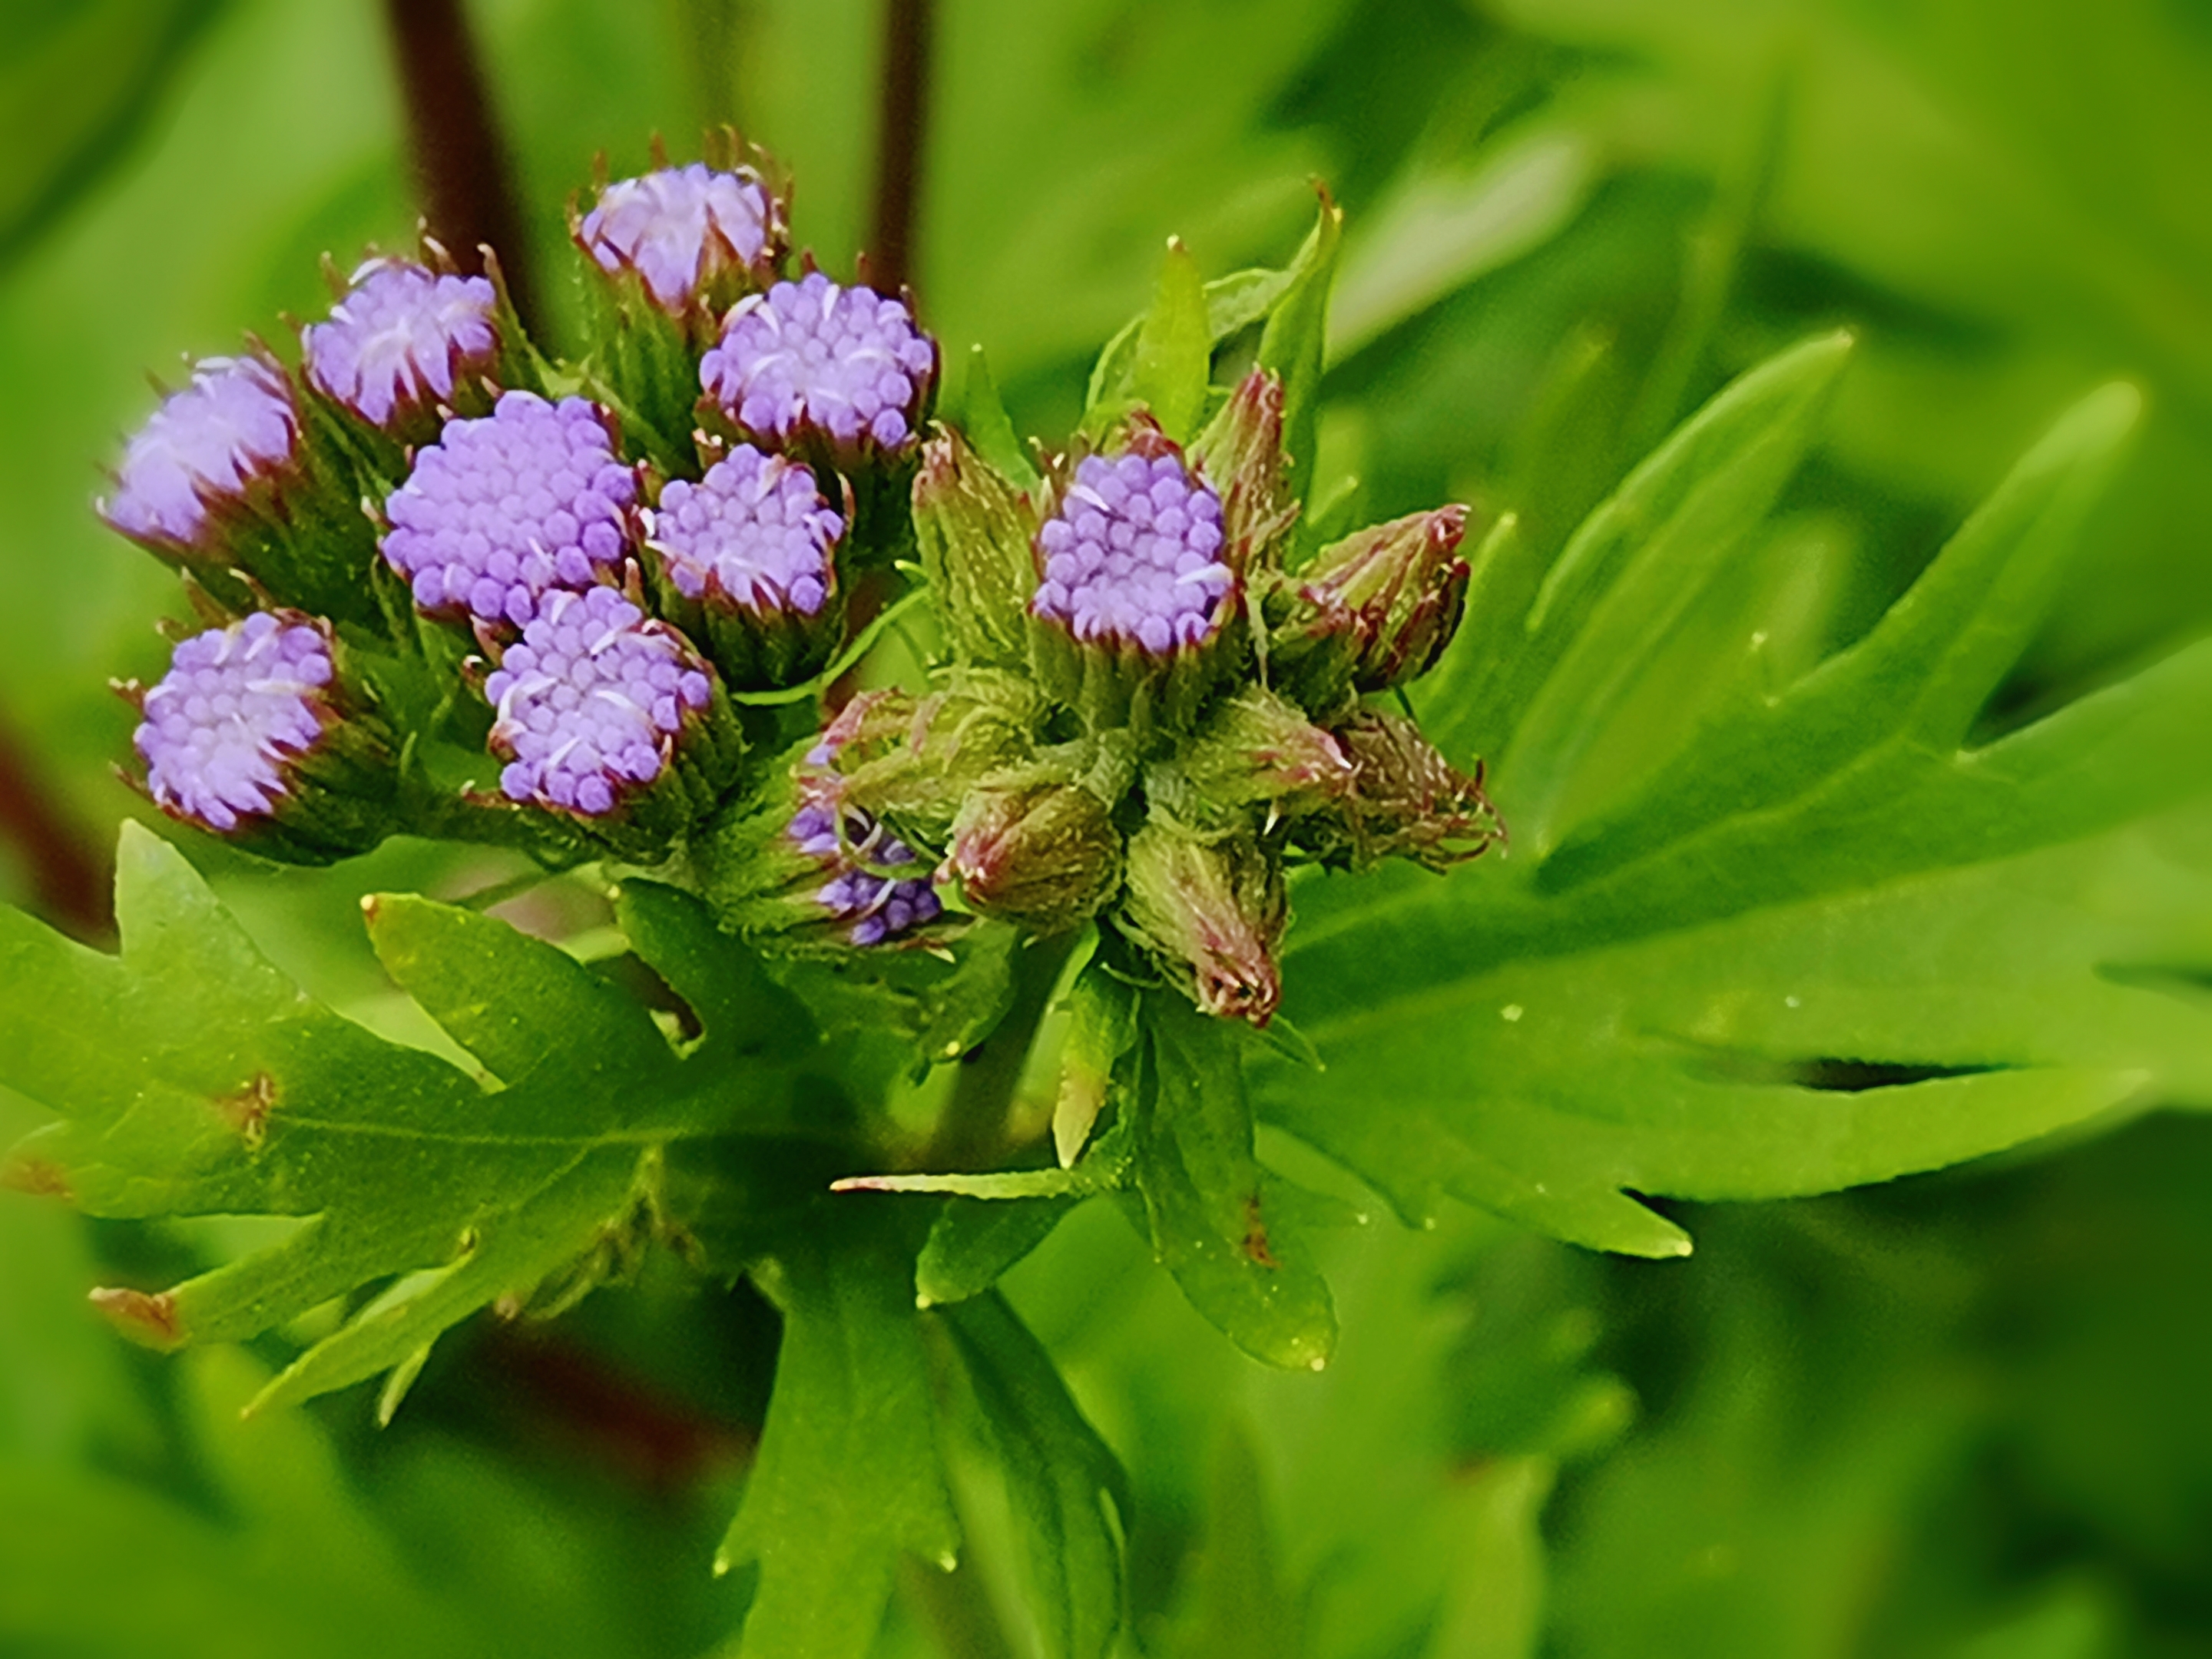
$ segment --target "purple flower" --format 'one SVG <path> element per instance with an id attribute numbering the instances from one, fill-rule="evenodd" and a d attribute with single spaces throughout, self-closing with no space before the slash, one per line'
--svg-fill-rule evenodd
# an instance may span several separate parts
<path id="1" fill-rule="evenodd" d="M 195 547 L 204 537 L 210 503 L 241 497 L 253 481 L 272 476 L 292 463 L 298 436 L 298 420 L 289 388 L 279 370 L 253 357 L 204 359 L 195 366 L 190 385 L 168 397 L 125 448 L 115 495 L 100 508 L 112 527 L 140 539 Z"/>
<path id="2" fill-rule="evenodd" d="M 770 253 L 776 207 L 750 168 L 724 173 L 696 163 L 610 183 L 575 229 L 578 241 L 605 272 L 635 270 L 655 302 L 671 313 L 680 314 L 700 292 L 728 271 L 751 271 Z"/>
<path id="3" fill-rule="evenodd" d="M 786 834 L 800 852 L 820 861 L 830 878 L 812 896 L 854 945 L 866 946 L 885 942 L 939 917 L 942 907 L 927 873 L 904 878 L 884 871 L 916 863 L 916 852 L 863 811 L 828 799 L 813 799 L 802 805 L 790 821 Z M 808 758 L 829 758 L 827 750 L 817 748 Z"/>
<path id="4" fill-rule="evenodd" d="M 511 762 L 502 772 L 501 787 L 509 799 L 597 817 L 611 811 L 623 795 L 659 778 L 687 714 L 706 709 L 712 692 L 708 677 L 680 635 L 644 615 L 613 588 L 596 586 L 583 592 L 553 592 L 485 683 L 484 694 L 498 711 L 490 746 Z"/>
<path id="5" fill-rule="evenodd" d="M 783 441 L 805 431 L 819 432 L 848 452 L 869 443 L 887 452 L 912 443 L 937 363 L 934 342 L 917 330 L 904 303 L 864 289 L 839 287 L 818 271 L 797 283 L 780 283 L 764 295 L 750 295 L 732 308 L 724 323 L 720 344 L 706 353 L 699 368 L 702 387 L 744 431 Z"/>
<path id="6" fill-rule="evenodd" d="M 1054 516 L 1045 523 L 1036 538 L 1043 577 L 1030 605 L 1033 614 L 1065 624 L 1076 640 L 1137 647 L 1156 656 L 1208 638 L 1220 622 L 1237 576 L 1219 557 L 1224 541 L 1221 500 L 1170 453 L 1148 459 L 1133 452 L 1113 460 L 1092 455 L 1082 459 Z"/>
<path id="7" fill-rule="evenodd" d="M 323 737 L 332 712 L 326 693 L 335 674 L 331 641 L 320 626 L 257 611 L 236 624 L 201 633 L 176 645 L 168 673 L 144 696 L 133 745 L 148 767 L 148 787 L 155 803 L 173 815 L 218 832 L 232 832 L 245 820 L 268 816 L 290 788 L 288 760 L 311 750 Z"/>
<path id="8" fill-rule="evenodd" d="M 720 596 L 751 612 L 790 611 L 811 617 L 822 611 L 831 581 L 830 559 L 845 526 L 840 515 L 828 508 L 808 468 L 742 444 L 709 470 L 697 486 L 679 479 L 667 483 L 651 522 L 650 545 L 661 554 L 671 582 L 688 599 Z"/>
<path id="9" fill-rule="evenodd" d="M 548 592 L 585 587 L 623 558 L 630 543 L 628 514 L 635 501 L 635 474 L 617 459 L 608 422 L 596 405 L 577 398 L 552 404 L 528 392 L 505 392 L 488 418 L 448 422 L 439 443 L 418 452 L 409 480 L 386 501 L 386 515 L 392 527 L 381 542 L 384 556 L 411 585 L 417 605 L 432 614 L 462 612 L 489 621 L 526 627 Z"/>
<path id="10" fill-rule="evenodd" d="M 459 381 L 495 370 L 500 349 L 495 289 L 485 277 L 440 275 L 411 262 L 377 258 L 363 264 L 353 275 L 349 290 L 325 321 L 303 331 L 305 368 L 310 383 L 371 424 L 382 427 L 431 403 L 450 399 Z"/>

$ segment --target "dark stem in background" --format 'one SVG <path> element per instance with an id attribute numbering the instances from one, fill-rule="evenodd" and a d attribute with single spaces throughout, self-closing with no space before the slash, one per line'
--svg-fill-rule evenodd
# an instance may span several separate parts
<path id="1" fill-rule="evenodd" d="M 0 837 L 9 843 L 22 864 L 33 906 L 82 941 L 104 941 L 113 935 L 109 872 L 105 860 L 95 854 L 86 831 L 47 787 L 33 757 L 21 747 L 10 724 L 0 724 Z"/>
<path id="2" fill-rule="evenodd" d="M 933 20 L 933 0 L 885 0 L 874 219 L 868 250 L 868 280 L 878 292 L 896 295 L 914 276 L 914 238 L 927 112 L 927 94 Z"/>
<path id="3" fill-rule="evenodd" d="M 496 255 L 511 297 L 526 327 L 538 327 L 535 289 L 508 152 L 499 131 L 472 34 L 460 0 L 386 0 L 386 9 L 407 118 L 410 147 L 429 232 L 469 271 L 482 272 L 481 247 L 489 246 Z"/>

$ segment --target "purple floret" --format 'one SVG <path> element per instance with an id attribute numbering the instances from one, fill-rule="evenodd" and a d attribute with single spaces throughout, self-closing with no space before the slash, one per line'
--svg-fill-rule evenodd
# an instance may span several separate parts
<path id="1" fill-rule="evenodd" d="M 696 163 L 610 183 L 576 230 L 579 241 L 601 268 L 611 274 L 627 267 L 635 270 L 656 303 L 672 313 L 682 313 L 701 288 L 727 270 L 751 268 L 767 248 L 772 207 L 768 193 L 750 171 L 721 172 Z"/>
<path id="2" fill-rule="evenodd" d="M 1077 640 L 1138 647 L 1156 655 L 1206 639 L 1218 626 L 1237 577 L 1219 558 L 1224 539 L 1220 499 L 1171 454 L 1151 458 L 1132 453 L 1114 459 L 1085 457 L 1054 516 L 1042 526 L 1036 540 L 1043 575 L 1030 607 L 1033 614 L 1064 623 Z"/>
<path id="3" fill-rule="evenodd" d="M 586 587 L 625 556 L 630 544 L 629 513 L 637 495 L 635 472 L 617 459 L 607 422 L 595 404 L 576 398 L 552 404 L 532 392 L 504 393 L 489 418 L 448 422 L 439 443 L 419 451 L 407 482 L 386 501 L 386 515 L 392 527 L 381 542 L 385 558 L 410 583 L 417 605 L 428 614 L 462 613 L 518 627 L 526 626 L 546 593 Z"/>
<path id="4" fill-rule="evenodd" d="M 927 874 L 905 878 L 882 873 L 874 866 L 898 866 L 916 863 L 917 853 L 862 810 L 844 806 L 844 836 L 840 837 L 836 805 L 811 801 L 794 813 L 786 833 L 802 852 L 823 862 L 830 878 L 813 896 L 836 921 L 845 926 L 848 941 L 860 947 L 881 944 L 939 917 L 943 908 Z"/>
<path id="5" fill-rule="evenodd" d="M 128 445 L 120 469 L 116 495 L 100 508 L 110 524 L 128 535 L 190 546 L 199 541 L 206 526 L 208 501 L 240 496 L 254 479 L 272 475 L 291 463 L 299 427 L 289 387 L 277 370 L 254 358 L 204 359 L 196 365 L 189 385 L 168 397 Z"/>
<path id="6" fill-rule="evenodd" d="M 495 291 L 485 277 L 437 274 L 413 262 L 380 258 L 368 261 L 355 272 L 348 292 L 324 322 L 306 329 L 302 340 L 308 380 L 343 406 L 380 428 L 431 402 L 450 399 L 457 384 L 468 376 L 488 374 L 495 368 L 499 352 Z"/>
<path id="7" fill-rule="evenodd" d="M 330 641 L 321 629 L 258 612 L 229 627 L 209 630 L 177 644 L 167 674 L 143 697 L 143 719 L 133 744 L 147 767 L 149 793 L 163 810 L 212 830 L 229 833 L 246 819 L 268 815 L 289 790 L 286 761 L 313 748 L 322 738 L 330 708 L 325 692 L 335 674 Z"/>
<path id="8" fill-rule="evenodd" d="M 740 444 L 696 486 L 680 479 L 667 483 L 652 522 L 649 544 L 660 553 L 673 586 L 689 599 L 719 595 L 752 612 L 788 611 L 811 617 L 819 612 L 828 595 L 832 554 L 845 526 L 840 515 L 828 508 L 808 468 Z"/>
<path id="9" fill-rule="evenodd" d="M 936 363 L 935 344 L 916 329 L 905 304 L 864 289 L 840 287 L 816 272 L 741 301 L 726 317 L 719 345 L 707 352 L 701 364 L 702 386 L 744 430 L 783 441 L 805 429 L 817 431 L 848 450 L 870 443 L 884 451 L 899 450 L 913 441 Z"/>
<path id="10" fill-rule="evenodd" d="M 486 682 L 485 695 L 498 712 L 490 746 L 511 761 L 501 774 L 501 789 L 513 799 L 596 817 L 611 811 L 627 792 L 651 784 L 665 768 L 686 714 L 706 708 L 712 693 L 707 673 L 678 634 L 644 615 L 614 589 L 599 586 L 582 592 L 554 592 Z"/>

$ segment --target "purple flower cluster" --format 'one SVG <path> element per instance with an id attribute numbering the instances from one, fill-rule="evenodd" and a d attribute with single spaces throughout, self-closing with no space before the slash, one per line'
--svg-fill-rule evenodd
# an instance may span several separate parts
<path id="1" fill-rule="evenodd" d="M 361 265 L 327 320 L 307 328 L 302 336 L 306 373 L 309 382 L 370 424 L 382 427 L 431 403 L 451 399 L 457 384 L 471 375 L 488 374 L 496 368 L 500 347 L 495 288 L 485 277 L 438 274 L 411 262 L 375 258 Z"/>
<path id="2" fill-rule="evenodd" d="M 1114 459 L 1085 457 L 1054 516 L 1044 524 L 1036 538 L 1043 575 L 1030 607 L 1034 614 L 1065 624 L 1077 640 L 1135 646 L 1155 655 L 1206 639 L 1218 624 L 1237 577 L 1218 557 L 1224 541 L 1221 501 L 1173 454 L 1150 458 L 1132 453 Z"/>
<path id="3" fill-rule="evenodd" d="M 579 241 L 601 268 L 611 274 L 626 268 L 635 270 L 654 301 L 671 313 L 681 313 L 703 286 L 727 270 L 750 269 L 767 249 L 773 208 L 767 192 L 750 171 L 721 172 L 696 162 L 609 184 L 576 229 Z"/>
<path id="4" fill-rule="evenodd" d="M 853 945 L 864 947 L 884 943 L 939 917 L 943 908 L 927 873 L 908 878 L 884 873 L 878 866 L 898 867 L 917 862 L 916 851 L 858 807 L 841 807 L 830 799 L 814 799 L 800 806 L 785 832 L 801 852 L 821 861 L 830 872 L 830 879 L 812 895 Z M 814 753 L 827 757 L 828 750 L 818 749 Z"/>
<path id="5" fill-rule="evenodd" d="M 334 666 L 330 640 L 319 628 L 258 611 L 235 624 L 204 632 L 176 645 L 168 673 L 144 696 L 133 745 L 148 767 L 148 790 L 161 808 L 214 831 L 231 832 L 245 820 L 269 815 L 289 788 L 285 761 L 313 748 L 323 736 Z"/>
<path id="6" fill-rule="evenodd" d="M 840 287 L 818 271 L 740 301 L 724 320 L 720 343 L 704 355 L 700 369 L 702 386 L 743 429 L 782 441 L 809 428 L 849 450 L 869 441 L 888 452 L 911 443 L 936 366 L 935 346 L 915 325 L 905 304 L 864 289 Z"/>
<path id="7" fill-rule="evenodd" d="M 650 544 L 661 555 L 671 581 L 689 599 L 719 595 L 752 612 L 782 611 L 811 617 L 819 613 L 829 592 L 831 556 L 844 530 L 842 518 L 826 505 L 808 468 L 741 444 L 709 470 L 697 486 L 678 478 L 666 484 L 652 524 Z"/>
<path id="8" fill-rule="evenodd" d="M 242 357 L 204 359 L 196 365 L 189 385 L 168 397 L 128 445 L 118 476 L 118 489 L 100 510 L 112 527 L 138 538 L 191 547 L 202 539 L 210 501 L 241 496 L 250 483 L 291 464 L 300 429 L 289 390 L 280 373 L 258 359 Z"/>
<path id="9" fill-rule="evenodd" d="M 706 709 L 712 694 L 708 677 L 678 633 L 650 620 L 613 588 L 595 586 L 582 592 L 555 592 L 485 683 L 485 694 L 498 713 L 490 739 L 494 750 L 512 758 L 501 775 L 501 789 L 513 799 L 598 817 L 612 811 L 623 793 L 658 779 L 687 714 Z"/>
<path id="10" fill-rule="evenodd" d="M 629 513 L 636 501 L 636 475 L 617 459 L 612 435 L 598 406 L 577 398 L 551 404 L 529 392 L 504 393 L 489 417 L 447 422 L 439 442 L 419 452 L 407 482 L 388 499 L 385 514 L 393 527 L 382 540 L 384 556 L 410 583 L 417 605 L 432 615 L 463 612 L 488 621 L 526 627 L 549 592 L 585 587 L 623 559 L 629 545 Z"/>

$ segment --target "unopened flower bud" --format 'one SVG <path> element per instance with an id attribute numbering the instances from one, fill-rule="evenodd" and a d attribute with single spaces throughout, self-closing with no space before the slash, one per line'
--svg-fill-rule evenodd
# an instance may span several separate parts
<path id="1" fill-rule="evenodd" d="M 836 761 L 848 800 L 893 824 L 905 837 L 927 848 L 943 849 L 950 844 L 955 822 L 971 792 L 1031 766 L 1034 732 L 1043 714 L 1028 683 L 1008 676 L 975 675 L 957 691 L 936 693 L 918 701 L 898 692 L 866 692 L 848 703 L 830 731 L 849 728 L 853 736 L 836 750 Z"/>
<path id="2" fill-rule="evenodd" d="M 817 271 L 738 301 L 724 319 L 720 341 L 700 363 L 700 382 L 707 396 L 740 435 L 769 447 L 823 446 L 842 468 L 848 469 L 872 457 L 903 457 L 915 447 L 939 368 L 936 343 L 917 329 L 905 303 L 862 288 L 843 288 Z"/>
<path id="3" fill-rule="evenodd" d="M 1265 808 L 1270 830 L 1279 817 L 1294 817 L 1351 793 L 1358 769 L 1336 737 L 1312 723 L 1295 703 L 1261 687 L 1247 687 L 1217 702 L 1193 740 L 1172 760 L 1152 768 L 1147 779 L 1147 795 L 1155 803 L 1190 823 L 1220 823 L 1228 815 L 1255 806 Z"/>
<path id="4" fill-rule="evenodd" d="M 1206 1013 L 1266 1026 L 1279 1002 L 1280 981 L 1276 954 L 1288 920 L 1287 901 L 1279 865 L 1251 837 L 1237 834 L 1214 841 L 1202 840 L 1171 823 L 1155 818 L 1130 838 L 1127 848 L 1126 896 L 1118 918 L 1122 929 Z"/>
<path id="5" fill-rule="evenodd" d="M 1262 605 L 1268 628 L 1271 671 L 1308 706 L 1322 711 L 1340 704 L 1348 696 L 1383 690 L 1407 684 L 1433 667 L 1458 628 L 1466 599 L 1471 568 L 1460 553 L 1468 509 L 1453 505 L 1362 530 L 1325 549 L 1297 575 L 1278 578 Z"/>
<path id="6" fill-rule="evenodd" d="M 309 326 L 301 333 L 305 376 L 309 385 L 364 422 L 391 435 L 428 435 L 438 409 L 468 403 L 467 414 L 485 413 L 497 375 L 502 347 L 498 295 L 486 277 L 438 272 L 410 261 L 379 258 L 361 264 L 325 321 Z"/>
<path id="7" fill-rule="evenodd" d="M 1163 714 L 1171 722 L 1188 719 L 1209 683 L 1208 659 L 1231 619 L 1240 613 L 1242 586 L 1237 571 L 1224 561 L 1222 502 L 1156 428 L 1139 428 L 1124 454 L 1084 456 L 1034 543 L 1040 579 L 1030 605 L 1033 654 L 1045 684 L 1059 700 L 1078 708 L 1094 728 L 1139 723 Z"/>
<path id="8" fill-rule="evenodd" d="M 913 488 L 913 512 L 921 557 L 945 635 L 957 660 L 964 665 L 1022 671 L 1028 666 L 1029 642 L 1024 612 L 1038 582 L 1030 546 L 1039 526 L 1028 498 L 953 431 L 944 428 L 927 444 Z"/>
<path id="9" fill-rule="evenodd" d="M 1111 898 L 1121 883 L 1122 838 L 1112 823 L 1109 805 L 1078 782 L 1054 782 L 979 788 L 969 793 L 955 824 L 947 868 L 961 881 L 963 896 L 972 908 L 1044 935 L 1056 934 L 1086 920 Z"/>
<path id="10" fill-rule="evenodd" d="M 191 636 L 176 645 L 167 674 L 149 690 L 125 690 L 143 713 L 133 745 L 146 768 L 145 791 L 169 816 L 287 862 L 324 863 L 368 849 L 397 827 L 391 809 L 394 776 L 389 735 L 374 715 L 353 703 L 340 684 L 334 639 L 328 624 L 298 612 L 255 612 L 240 622 Z"/>
<path id="11" fill-rule="evenodd" d="M 1373 709 L 1359 709 L 1336 725 L 1334 732 L 1357 771 L 1350 792 L 1291 823 L 1291 842 L 1327 865 L 1362 870 L 1387 857 L 1403 857 L 1437 871 L 1474 859 L 1505 837 L 1504 825 L 1484 793 L 1480 767 L 1471 777 L 1455 769 L 1409 719 Z"/>
<path id="12" fill-rule="evenodd" d="M 647 545 L 658 556 L 653 568 L 665 599 L 663 610 L 702 642 L 732 688 L 747 690 L 793 684 L 824 666 L 842 635 L 843 613 L 834 564 L 847 520 L 824 501 L 808 467 L 741 444 L 712 466 L 697 485 L 678 478 L 665 485 L 658 509 L 648 517 Z"/>
<path id="13" fill-rule="evenodd" d="M 1192 446 L 1192 456 L 1218 489 L 1222 501 L 1226 562 L 1249 575 L 1272 568 L 1279 561 L 1282 540 L 1297 520 L 1299 507 L 1289 491 L 1287 459 L 1282 447 L 1285 390 L 1281 379 L 1271 371 L 1256 368 L 1250 372 Z"/>
<path id="14" fill-rule="evenodd" d="M 594 404 L 576 398 L 552 404 L 533 393 L 515 390 L 502 396 L 488 418 L 449 422 L 438 443 L 419 451 L 409 477 L 386 503 L 385 559 L 410 583 L 416 605 L 424 613 L 519 629 L 527 625 L 547 593 L 586 587 L 620 564 L 633 545 L 636 474 L 619 461 L 608 416 Z"/>
<path id="15" fill-rule="evenodd" d="M 582 592 L 555 591 L 545 601 L 484 684 L 484 696 L 496 711 L 489 746 L 507 762 L 501 788 L 509 800 L 561 812 L 624 850 L 662 847 L 714 805 L 732 777 L 741 744 L 708 670 L 678 632 L 644 614 L 612 587 L 595 586 Z"/>
<path id="16" fill-rule="evenodd" d="M 653 304 L 672 317 L 720 312 L 742 295 L 768 284 L 782 254 L 786 237 L 783 207 L 750 167 L 720 170 L 696 162 L 609 183 L 600 191 L 595 205 L 572 226 L 574 239 L 599 270 L 611 276 L 633 276 Z"/>

